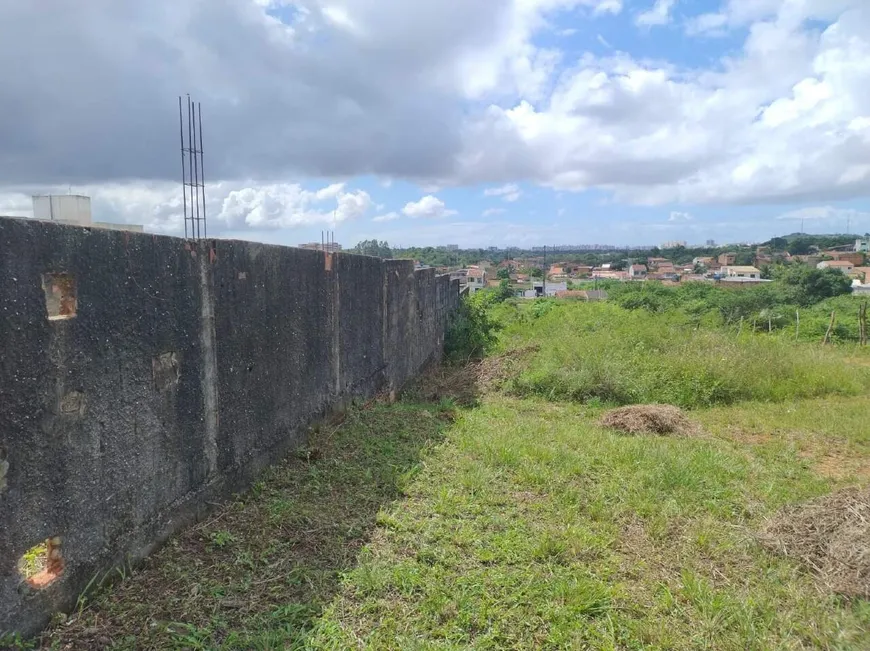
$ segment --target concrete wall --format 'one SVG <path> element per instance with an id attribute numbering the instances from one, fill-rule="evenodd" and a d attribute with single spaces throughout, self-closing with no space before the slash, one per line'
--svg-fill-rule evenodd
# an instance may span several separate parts
<path id="1" fill-rule="evenodd" d="M 69 608 L 92 577 L 119 563 L 144 557 L 169 535 L 204 514 L 207 504 L 245 486 L 257 472 L 301 442 L 308 425 L 354 400 L 401 387 L 428 362 L 440 356 L 448 314 L 458 304 L 458 285 L 428 270 L 415 273 L 412 263 L 230 241 L 191 243 L 176 238 L 73 227 L 34 221 L 0 218 L 0 466 L 0 632 L 35 633 L 55 611 Z M 25 551 L 50 537 L 59 537 L 65 570 L 48 587 L 35 588 L 22 579 L 16 564 Z M 57 314 L 68 290 L 71 282 L 75 289 L 74 314 Z"/>

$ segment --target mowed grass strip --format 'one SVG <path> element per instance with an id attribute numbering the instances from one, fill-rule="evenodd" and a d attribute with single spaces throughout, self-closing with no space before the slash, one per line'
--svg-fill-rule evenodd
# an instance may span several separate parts
<path id="1" fill-rule="evenodd" d="M 252 489 L 226 505 L 201 524 L 177 535 L 135 571 L 112 573 L 115 584 L 83 598 L 80 610 L 62 618 L 33 645 L 62 650 L 269 649 L 302 649 L 317 617 L 339 588 L 341 574 L 355 565 L 361 546 L 370 539 L 381 507 L 402 496 L 402 491 L 420 469 L 425 450 L 439 441 L 453 413 L 437 404 L 377 404 L 351 410 L 341 424 L 327 425 L 312 434 L 307 448 L 265 472 Z"/>
<path id="2" fill-rule="evenodd" d="M 774 440 L 751 445 L 722 429 L 696 437 L 627 436 L 604 430 L 595 423 L 601 411 L 572 404 L 489 396 L 478 409 L 465 412 L 407 490 L 407 498 L 380 513 L 378 533 L 361 554 L 359 566 L 348 573 L 343 589 L 321 619 L 307 645 L 321 649 L 806 649 L 870 649 L 870 604 L 860 600 L 848 602 L 823 591 L 804 567 L 765 552 L 754 538 L 761 521 L 779 507 L 829 492 L 840 484 L 818 473 L 796 448 L 779 448 Z M 705 425 L 729 418 L 729 407 L 698 414 Z M 763 426 L 775 433 L 780 413 L 772 410 Z M 748 414 L 732 407 L 735 422 L 746 421 Z M 813 405 L 815 412 L 826 412 L 822 399 Z M 853 398 L 855 413 L 866 398 Z M 843 408 L 834 401 L 830 415 Z"/>

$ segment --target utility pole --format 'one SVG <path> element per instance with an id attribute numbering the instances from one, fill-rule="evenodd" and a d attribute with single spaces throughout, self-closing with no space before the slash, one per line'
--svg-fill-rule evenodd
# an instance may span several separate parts
<path id="1" fill-rule="evenodd" d="M 543 297 L 547 297 L 546 296 L 547 264 L 547 248 L 544 244 L 543 273 L 543 282 L 542 289 Z"/>

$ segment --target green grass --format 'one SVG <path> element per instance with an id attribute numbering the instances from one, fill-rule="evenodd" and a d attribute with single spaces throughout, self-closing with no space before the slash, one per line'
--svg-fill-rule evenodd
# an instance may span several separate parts
<path id="1" fill-rule="evenodd" d="M 826 493 L 834 485 L 796 455 L 776 454 L 726 438 L 679 439 L 622 437 L 598 428 L 591 413 L 578 406 L 505 398 L 488 398 L 481 407 L 464 415 L 409 489 L 408 498 L 380 515 L 381 528 L 346 581 L 345 588 L 318 624 L 309 646 L 326 649 L 577 649 L 865 649 L 870 645 L 870 603 L 846 604 L 817 590 L 811 577 L 794 565 L 761 551 L 751 534 L 760 521 L 780 505 Z"/>
<path id="2" fill-rule="evenodd" d="M 835 394 L 856 395 L 870 387 L 870 368 L 845 363 L 847 351 L 744 332 L 740 335 L 721 329 L 695 327 L 682 314 L 652 314 L 645 311 L 629 311 L 609 304 L 545 303 L 531 306 L 514 316 L 502 335 L 505 348 L 519 347 L 534 341 L 541 345 L 526 368 L 509 382 L 509 389 L 518 396 L 539 396 L 554 400 L 597 401 L 613 404 L 664 403 L 693 408 L 747 401 L 778 401 Z"/>
<path id="3" fill-rule="evenodd" d="M 507 304 L 492 308 L 502 322 L 501 349 L 527 348 L 524 356 L 509 357 L 511 396 L 464 385 L 475 374 L 464 368 L 445 368 L 397 403 L 352 410 L 342 424 L 317 430 L 304 450 L 266 473 L 253 487 L 194 528 L 177 535 L 144 566 L 80 601 L 80 609 L 41 637 L 42 646 L 59 649 L 466 649 L 791 650 L 816 648 L 843 651 L 870 649 L 870 602 L 847 601 L 825 591 L 806 568 L 765 551 L 754 538 L 763 521 L 781 507 L 870 480 L 870 436 L 866 354 L 853 350 L 797 344 L 769 337 L 690 328 L 680 316 L 630 312 L 608 305 L 564 305 L 543 301 L 520 308 Z M 622 436 L 597 426 L 605 402 L 674 402 L 691 407 L 704 432 L 694 437 Z M 469 407 L 458 409 L 441 395 L 453 392 Z"/>
<path id="4" fill-rule="evenodd" d="M 227 504 L 203 523 L 176 536 L 136 571 L 122 574 L 115 585 L 80 598 L 79 609 L 68 619 L 63 618 L 39 640 L 44 647 L 59 649 L 286 649 L 301 648 L 321 611 L 339 589 L 341 574 L 355 565 L 360 547 L 369 539 L 381 507 L 398 498 L 420 470 L 423 452 L 441 439 L 450 412 L 441 405 L 401 403 L 391 406 L 380 404 L 350 411 L 343 423 L 313 432 L 307 448 L 267 471 L 250 491 Z"/>

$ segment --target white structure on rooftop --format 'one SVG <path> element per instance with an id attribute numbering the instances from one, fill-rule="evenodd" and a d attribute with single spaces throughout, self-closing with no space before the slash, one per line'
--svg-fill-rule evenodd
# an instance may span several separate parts
<path id="1" fill-rule="evenodd" d="M 91 200 L 89 196 L 68 194 L 70 195 L 37 195 L 32 197 L 34 218 L 38 220 L 58 222 L 64 224 L 113 230 L 122 230 L 140 232 L 144 230 L 142 225 L 107 223 L 109 222 L 93 222 L 91 211 Z"/>

